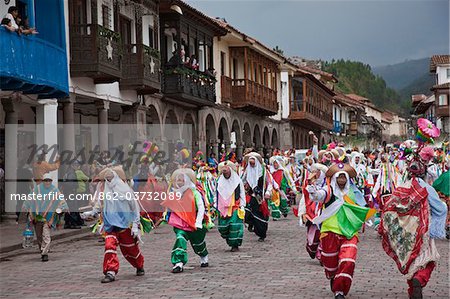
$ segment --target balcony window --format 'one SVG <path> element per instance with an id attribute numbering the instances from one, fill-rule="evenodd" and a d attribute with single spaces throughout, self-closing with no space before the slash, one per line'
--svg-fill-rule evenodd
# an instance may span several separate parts
<path id="1" fill-rule="evenodd" d="M 447 79 L 450 79 L 450 68 L 447 68 L 446 71 L 447 75 Z"/>
<path id="2" fill-rule="evenodd" d="M 438 105 L 441 106 L 448 106 L 448 95 L 446 94 L 440 94 L 439 96 L 439 100 Z"/>
<path id="3" fill-rule="evenodd" d="M 111 8 L 108 6 L 103 4 L 102 7 L 102 21 L 103 27 L 108 28 L 106 29 L 111 29 Z"/>

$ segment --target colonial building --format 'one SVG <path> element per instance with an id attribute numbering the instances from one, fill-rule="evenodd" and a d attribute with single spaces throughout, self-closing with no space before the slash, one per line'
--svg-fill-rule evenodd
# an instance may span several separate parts
<path id="1" fill-rule="evenodd" d="M 450 132 L 449 112 L 450 88 L 450 55 L 433 55 L 430 60 L 430 73 L 434 74 L 436 79 L 435 84 L 431 89 L 434 94 L 435 98 L 436 122 L 437 127 L 441 129 L 441 131 L 447 135 L 447 137 Z"/>
<path id="2" fill-rule="evenodd" d="M 384 128 L 382 133 L 383 141 L 390 142 L 396 142 L 400 140 L 404 140 L 407 135 L 407 124 L 405 119 L 401 117 L 397 114 L 393 112 L 385 110 L 382 114 L 382 124 Z"/>

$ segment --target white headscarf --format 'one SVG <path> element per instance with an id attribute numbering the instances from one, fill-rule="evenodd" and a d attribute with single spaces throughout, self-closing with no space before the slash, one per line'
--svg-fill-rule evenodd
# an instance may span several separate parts
<path id="1" fill-rule="evenodd" d="M 187 174 L 179 174 L 175 179 L 175 181 L 172 183 L 174 184 L 172 187 L 175 192 L 182 194 L 184 194 L 185 191 L 189 189 L 196 189 L 196 187 L 194 183 L 192 181 Z M 183 175 L 184 179 L 184 185 L 177 188 L 175 185 L 177 177 L 181 175 Z"/>
<path id="2" fill-rule="evenodd" d="M 221 174 L 218 180 L 217 186 L 217 190 L 220 195 L 225 199 L 226 199 L 230 198 L 233 193 L 238 186 L 241 182 L 240 178 L 234 170 L 230 168 L 231 174 L 229 178 L 225 178 L 223 174 Z M 243 196 L 242 193 L 241 196 Z"/>
<path id="3" fill-rule="evenodd" d="M 249 162 L 248 164 L 245 170 L 244 175 L 245 180 L 253 190 L 258 184 L 258 180 L 262 175 L 263 171 L 262 166 L 258 159 L 251 157 L 250 156 L 249 161 L 252 159 L 255 161 L 255 165 L 253 166 L 252 167 Z"/>
<path id="4" fill-rule="evenodd" d="M 332 186 L 333 194 L 340 199 L 344 199 L 342 198 L 349 192 L 350 188 L 350 182 L 348 173 L 344 171 L 338 171 L 340 172 L 336 172 L 332 177 L 330 183 L 331 188 Z M 347 180 L 347 182 L 343 190 L 341 190 L 337 183 L 337 178 L 340 174 L 344 174 L 346 176 Z"/>
<path id="5" fill-rule="evenodd" d="M 115 171 L 111 170 L 113 177 L 111 181 L 105 180 L 104 188 L 105 198 L 104 197 L 103 216 L 104 220 L 110 225 L 125 228 L 129 226 L 133 222 L 138 222 L 140 218 L 140 207 L 135 197 L 134 192 L 129 185 L 122 180 Z"/>

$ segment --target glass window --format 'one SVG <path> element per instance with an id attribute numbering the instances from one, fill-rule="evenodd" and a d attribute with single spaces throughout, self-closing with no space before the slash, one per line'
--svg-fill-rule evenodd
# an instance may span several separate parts
<path id="1" fill-rule="evenodd" d="M 449 79 L 450 77 L 450 68 L 448 68 L 446 69 L 447 75 L 447 79 Z"/>
<path id="2" fill-rule="evenodd" d="M 106 29 L 111 29 L 111 10 L 109 6 L 103 4 L 102 7 L 102 21 L 103 27 L 108 28 Z"/>
<path id="3" fill-rule="evenodd" d="M 448 96 L 446 94 L 442 94 L 440 95 L 439 96 L 439 106 L 447 106 L 448 104 Z"/>
<path id="4" fill-rule="evenodd" d="M 149 47 L 154 48 L 155 48 L 155 35 L 153 26 L 149 26 L 148 30 L 149 32 Z"/>

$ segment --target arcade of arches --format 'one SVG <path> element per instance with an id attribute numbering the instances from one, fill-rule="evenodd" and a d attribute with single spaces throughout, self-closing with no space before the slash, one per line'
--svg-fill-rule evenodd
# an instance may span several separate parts
<path id="1" fill-rule="evenodd" d="M 153 127 L 160 128 L 161 136 L 165 136 L 165 124 L 179 124 L 179 137 L 194 153 L 199 149 L 207 155 L 215 152 L 216 156 L 222 151 L 228 151 L 231 147 L 235 150 L 237 157 L 241 157 L 243 152 L 247 148 L 252 147 L 264 155 L 269 153 L 275 148 L 287 149 L 292 147 L 299 148 L 307 148 L 312 146 L 312 139 L 308 133 L 311 129 L 297 126 L 285 121 L 279 121 L 231 109 L 225 106 L 204 107 L 199 110 L 195 108 L 190 109 L 157 100 L 146 96 L 145 106 L 147 124 L 160 125 Z M 328 142 L 329 138 L 321 135 L 320 131 L 313 131 L 320 136 L 319 145 Z M 190 134 L 185 134 L 190 127 Z M 186 136 L 193 136 L 187 139 Z"/>

